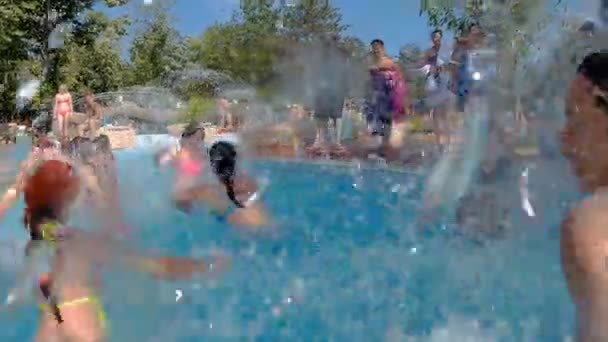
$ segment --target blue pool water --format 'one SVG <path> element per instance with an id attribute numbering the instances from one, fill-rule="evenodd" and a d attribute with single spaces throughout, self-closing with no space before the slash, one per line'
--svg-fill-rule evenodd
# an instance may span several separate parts
<path id="1" fill-rule="evenodd" d="M 262 199 L 274 216 L 273 229 L 263 234 L 252 235 L 219 222 L 203 209 L 188 217 L 172 209 L 168 202 L 171 171 L 153 169 L 151 151 L 141 150 L 117 152 L 122 195 L 128 222 L 134 229 L 138 246 L 178 255 L 201 255 L 220 249 L 233 257 L 233 268 L 216 280 L 201 277 L 190 282 L 158 283 L 144 277 L 115 270 L 104 275 L 103 297 L 112 323 L 111 341 L 466 341 L 561 341 L 572 332 L 572 308 L 568 299 L 559 263 L 557 226 L 560 220 L 560 211 L 556 209 L 524 232 L 482 245 L 472 243 L 451 233 L 455 227 L 448 221 L 429 226 L 426 238 L 412 240 L 424 175 L 410 173 L 298 162 L 248 161 L 246 167 L 255 175 L 272 180 Z M 23 341 L 33 334 L 37 316 L 33 304 L 10 312 L 0 312 L 0 340 L 5 341 Z M 9 243 L 26 239 L 20 224 L 21 205 L 6 214 L 0 232 L 3 270 L 0 275 L 0 293 L 4 293 L 12 283 L 14 268 L 6 260 Z M 183 299 L 175 303 L 175 289 L 183 291 Z M 88 221 L 79 217 L 76 224 L 83 225 Z"/>

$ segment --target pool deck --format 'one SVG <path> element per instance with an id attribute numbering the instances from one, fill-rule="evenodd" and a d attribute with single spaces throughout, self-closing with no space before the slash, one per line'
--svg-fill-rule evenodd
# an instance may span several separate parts
<path id="1" fill-rule="evenodd" d="M 345 141 L 339 146 L 334 145 L 323 148 L 311 146 L 306 146 L 298 148 L 291 144 L 272 143 L 272 144 L 261 144 L 252 148 L 252 152 L 256 157 L 289 160 L 312 161 L 325 162 L 329 161 L 352 165 L 353 162 L 370 162 L 377 165 L 387 165 L 395 167 L 406 167 L 410 168 L 419 166 L 429 159 L 430 155 L 425 156 L 423 151 L 433 149 L 432 136 L 422 135 L 409 140 L 403 147 L 398 149 L 389 147 L 383 149 L 370 147 L 360 140 L 355 140 Z"/>

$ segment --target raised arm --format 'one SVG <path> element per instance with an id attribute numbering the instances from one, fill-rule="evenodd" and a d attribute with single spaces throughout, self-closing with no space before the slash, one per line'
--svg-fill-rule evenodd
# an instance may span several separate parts
<path id="1" fill-rule="evenodd" d="M 79 171 L 83 184 L 86 189 L 105 201 L 109 199 L 105 192 L 101 188 L 96 175 L 92 167 L 88 165 L 79 165 Z"/>
<path id="2" fill-rule="evenodd" d="M 22 162 L 20 167 L 16 178 L 14 183 L 9 186 L 2 197 L 0 201 L 0 216 L 2 216 L 6 210 L 10 209 L 17 202 L 24 187 L 29 168 L 30 168 L 35 158 L 30 154 L 26 160 Z"/>
<path id="3" fill-rule="evenodd" d="M 145 273 L 155 278 L 169 280 L 184 280 L 189 279 L 198 273 L 208 272 L 213 275 L 226 270 L 230 264 L 230 258 L 226 256 L 210 256 L 202 258 L 167 256 L 152 256 L 144 255 L 143 251 L 134 249 L 127 246 L 122 242 L 106 234 L 84 231 L 76 229 L 70 229 L 69 238 L 62 242 L 65 248 L 61 249 L 75 254 L 74 257 L 85 257 L 96 263 L 106 264 L 123 265 L 136 272 Z"/>

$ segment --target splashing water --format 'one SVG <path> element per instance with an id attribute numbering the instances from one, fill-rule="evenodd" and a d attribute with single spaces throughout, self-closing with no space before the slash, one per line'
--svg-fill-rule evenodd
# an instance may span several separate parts
<path id="1" fill-rule="evenodd" d="M 17 106 L 18 110 L 24 109 L 27 105 L 31 103 L 33 98 L 38 94 L 39 89 L 41 85 L 41 81 L 36 79 L 20 83 L 17 90 L 16 94 L 17 102 Z"/>
<path id="2" fill-rule="evenodd" d="M 427 208 L 450 207 L 465 195 L 483 156 L 488 138 L 490 108 L 486 92 L 483 88 L 487 87 L 494 81 L 496 64 L 496 54 L 494 50 L 480 50 L 469 53 L 469 75 L 473 80 L 473 86 L 476 94 L 469 99 L 465 114 L 464 124 L 459 135 L 463 138 L 462 142 L 444 156 L 437 164 L 427 182 L 425 200 Z"/>

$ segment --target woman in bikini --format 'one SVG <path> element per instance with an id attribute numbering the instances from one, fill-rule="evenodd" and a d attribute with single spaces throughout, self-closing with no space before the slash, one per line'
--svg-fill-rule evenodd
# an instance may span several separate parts
<path id="1" fill-rule="evenodd" d="M 159 151 L 155 156 L 155 161 L 158 166 L 166 165 L 172 163 L 176 170 L 173 188 L 174 199 L 176 207 L 184 211 L 189 211 L 189 203 L 180 200 L 182 193 L 200 184 L 203 170 L 203 159 L 206 154 L 204 147 L 205 132 L 203 127 L 195 122 L 191 122 L 184 130 L 178 145 L 172 148 Z"/>
<path id="2" fill-rule="evenodd" d="M 59 136 L 64 139 L 68 133 L 68 128 L 70 119 L 73 113 L 73 106 L 72 97 L 68 90 L 66 85 L 61 85 L 59 88 L 59 93 L 55 96 L 55 100 L 53 110 L 53 118 L 57 124 L 57 127 L 59 131 Z"/>
<path id="3" fill-rule="evenodd" d="M 80 193 L 81 181 L 78 174 L 70 164 L 56 159 L 42 162 L 27 180 L 24 192 L 25 204 L 24 223 L 30 235 L 31 240 L 26 249 L 29 262 L 45 250 L 50 256 L 50 272 L 40 275 L 39 280 L 40 308 L 42 313 L 37 334 L 36 341 L 103 341 L 106 336 L 106 317 L 96 290 L 98 270 L 95 268 L 101 264 L 118 262 L 136 271 L 147 273 L 156 278 L 174 280 L 191 278 L 193 274 L 206 271 L 217 272 L 226 265 L 226 260 L 222 258 L 211 261 L 201 259 L 162 257 L 147 257 L 124 246 L 107 235 L 88 232 L 65 226 L 72 206 L 76 201 Z"/>
<path id="4" fill-rule="evenodd" d="M 204 129 L 193 122 L 184 130 L 178 151 L 174 153 L 166 150 L 156 154 L 156 165 L 162 165 L 172 162 L 177 170 L 174 186 L 174 200 L 176 207 L 186 213 L 190 212 L 195 204 L 204 203 L 210 206 L 214 214 L 219 220 L 228 222 L 235 225 L 256 229 L 268 222 L 266 212 L 258 200 L 260 193 L 257 183 L 241 171 L 236 170 L 237 153 L 235 147 L 232 143 L 225 141 L 219 141 L 213 144 L 208 153 L 212 173 L 218 179 L 220 183 L 203 183 L 203 163 L 207 154 L 201 147 L 205 136 Z"/>

